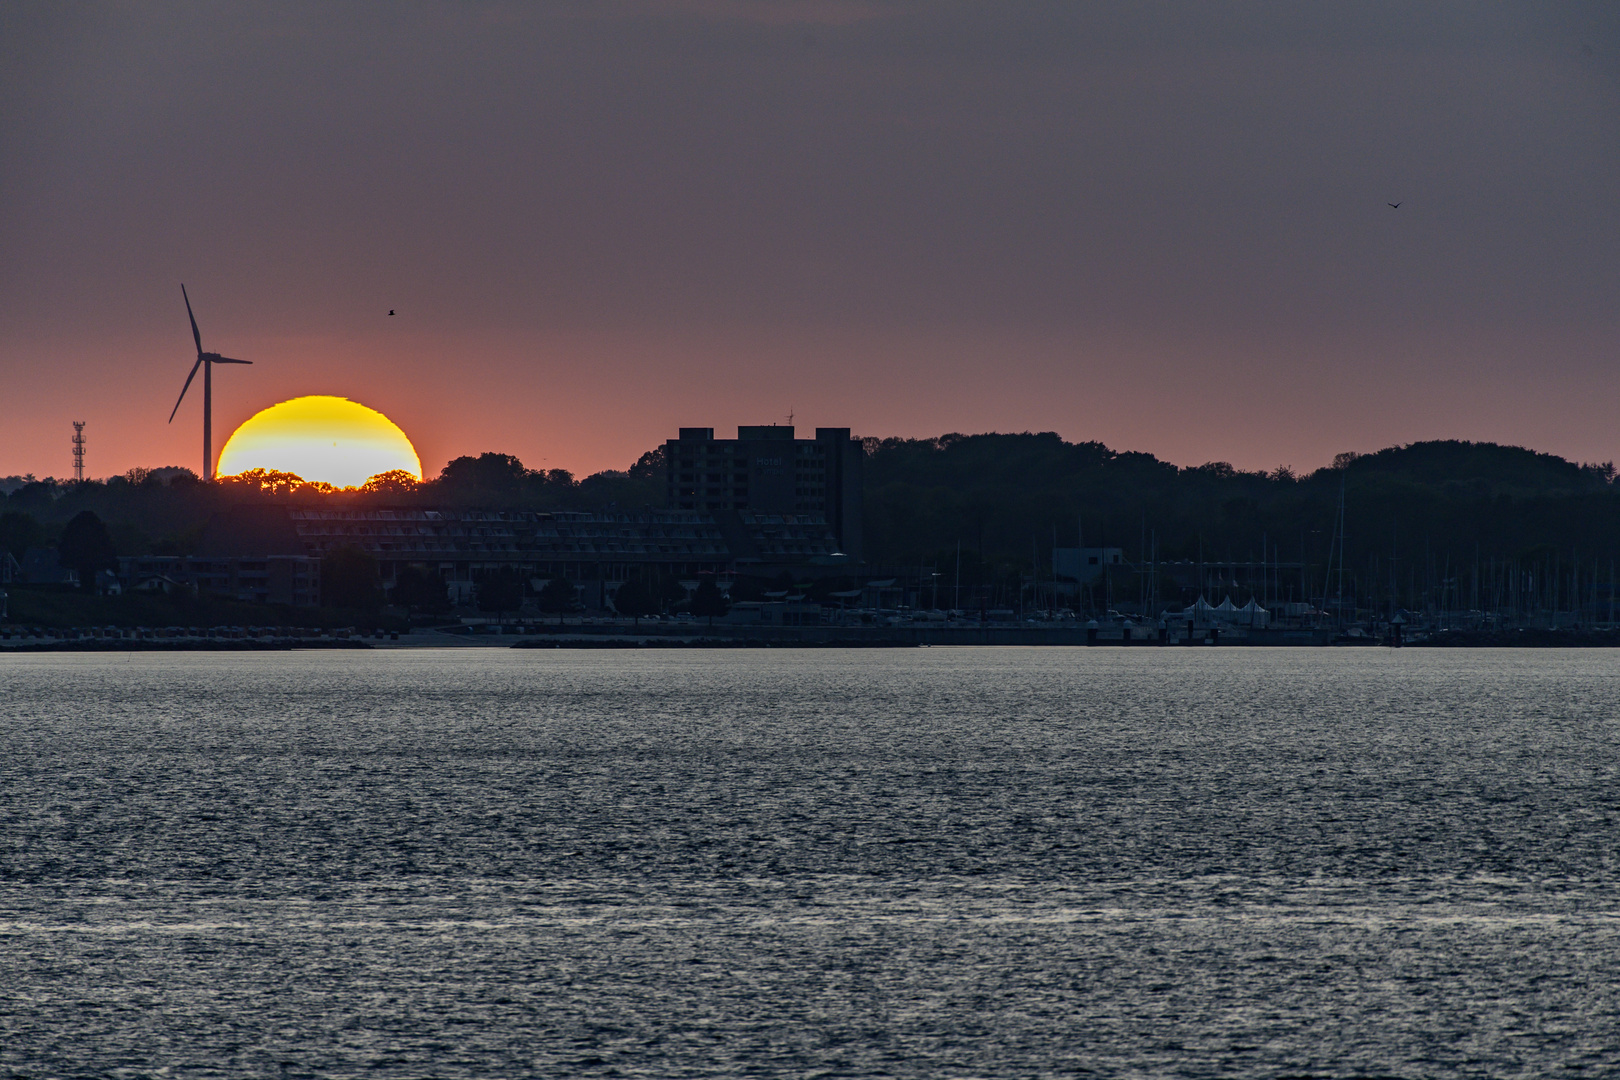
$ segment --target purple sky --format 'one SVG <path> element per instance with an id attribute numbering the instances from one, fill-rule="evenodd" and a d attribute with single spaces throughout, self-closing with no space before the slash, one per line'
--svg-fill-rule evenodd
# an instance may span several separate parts
<path id="1" fill-rule="evenodd" d="M 189 286 L 207 347 L 256 362 L 216 373 L 216 445 L 251 413 L 299 393 L 338 393 L 384 411 L 412 436 L 430 472 L 454 455 L 500 449 L 547 468 L 620 468 L 685 425 L 731 427 L 786 419 L 878 436 L 1045 429 L 1188 463 L 1317 467 L 1337 453 L 1443 436 L 1519 443 L 1586 461 L 1620 455 L 1620 4 L 990 4 L 695 0 L 590 4 L 10 5 L 0 15 L 0 473 L 69 474 L 71 420 L 87 420 L 90 474 L 200 460 L 200 398 L 165 423 L 193 357 L 178 283 Z"/>

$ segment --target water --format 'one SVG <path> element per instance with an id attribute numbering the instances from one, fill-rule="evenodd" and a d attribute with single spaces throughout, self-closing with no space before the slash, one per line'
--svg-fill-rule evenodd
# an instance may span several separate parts
<path id="1" fill-rule="evenodd" d="M 695 1076 L 1600 1076 L 1620 1070 L 1619 658 L 1610 652 L 922 649 L 712 652 L 410 651 L 365 653 L 28 655 L 0 658 L 0 1076 L 330 1077 Z"/>

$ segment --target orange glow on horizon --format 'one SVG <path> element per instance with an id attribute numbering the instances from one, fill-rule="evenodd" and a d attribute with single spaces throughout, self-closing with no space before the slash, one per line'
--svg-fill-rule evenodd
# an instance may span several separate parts
<path id="1" fill-rule="evenodd" d="M 258 469 L 295 474 L 303 480 L 357 488 L 373 476 L 399 469 L 418 479 L 422 478 L 420 459 L 406 434 L 382 413 L 342 397 L 315 395 L 295 398 L 260 411 L 239 426 L 222 449 L 216 473 L 224 477 Z"/>

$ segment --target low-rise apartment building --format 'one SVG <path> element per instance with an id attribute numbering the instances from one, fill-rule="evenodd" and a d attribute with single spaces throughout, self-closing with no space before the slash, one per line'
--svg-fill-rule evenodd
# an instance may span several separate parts
<path id="1" fill-rule="evenodd" d="M 319 605 L 320 559 L 305 555 L 259 555 L 255 556 L 139 556 L 120 559 L 120 573 L 125 587 L 132 589 L 165 589 L 176 586 L 241 601 L 307 607 Z"/>

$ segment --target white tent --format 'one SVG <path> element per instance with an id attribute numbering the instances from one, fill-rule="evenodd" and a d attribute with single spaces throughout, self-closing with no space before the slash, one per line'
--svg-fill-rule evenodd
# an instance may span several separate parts
<path id="1" fill-rule="evenodd" d="M 1197 625 L 1206 626 L 1219 619 L 1218 609 L 1200 595 L 1196 601 L 1179 612 L 1165 612 L 1167 618 L 1183 620 L 1193 620 Z"/>
<path id="2" fill-rule="evenodd" d="M 1265 627 L 1269 625 L 1269 612 L 1251 598 L 1242 608 L 1234 605 L 1229 595 L 1218 605 L 1210 605 L 1204 597 L 1200 596 L 1197 601 L 1180 612 L 1180 618 L 1191 618 L 1203 626 L 1213 623 L 1254 627 Z"/>

